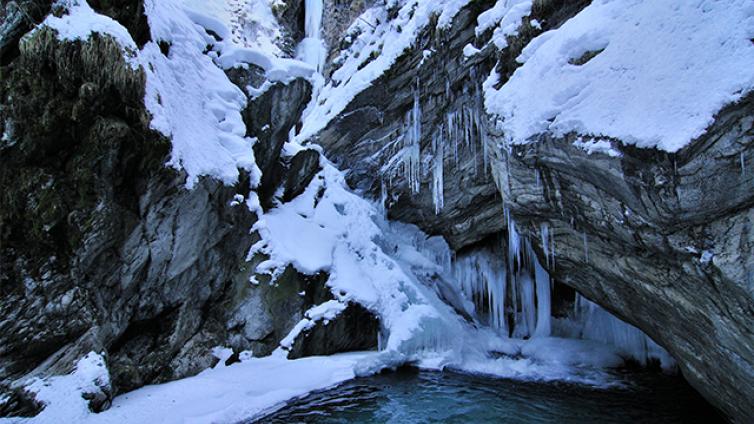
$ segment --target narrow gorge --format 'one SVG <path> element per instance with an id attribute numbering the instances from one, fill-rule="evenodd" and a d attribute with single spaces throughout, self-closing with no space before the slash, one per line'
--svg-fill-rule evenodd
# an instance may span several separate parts
<path id="1" fill-rule="evenodd" d="M 749 0 L 678 2 L 622 0 L 2 0 L 0 12 L 0 423 L 245 422 L 324 422 L 327 414 L 358 422 L 453 422 L 452 401 L 473 385 L 491 412 L 465 416 L 465 422 L 494 422 L 506 415 L 524 422 L 571 422 L 583 413 L 584 422 L 690 422 L 754 422 L 754 7 Z M 617 393 L 645 377 L 660 390 L 705 398 L 666 417 L 619 419 Z M 364 409 L 379 391 L 399 404 L 414 385 L 447 407 L 440 412 L 415 393 L 424 417 L 344 415 L 343 398 Z M 515 412 L 531 399 L 561 399 L 557 411 Z M 383 374 L 406 366 L 423 370 L 407 382 Z M 606 415 L 569 409 L 578 397 Z"/>

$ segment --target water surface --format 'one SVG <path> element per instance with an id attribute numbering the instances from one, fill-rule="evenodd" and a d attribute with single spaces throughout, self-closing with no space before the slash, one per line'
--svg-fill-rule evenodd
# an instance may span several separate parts
<path id="1" fill-rule="evenodd" d="M 260 419 L 259 423 L 474 423 L 712 423 L 723 422 L 715 410 L 685 383 L 682 378 L 646 372 L 620 375 L 625 387 L 605 389 L 561 383 L 534 383 L 497 379 L 446 372 L 420 372 L 413 370 L 402 370 L 352 381 L 333 389 L 311 395 L 290 404 L 273 415 Z"/>

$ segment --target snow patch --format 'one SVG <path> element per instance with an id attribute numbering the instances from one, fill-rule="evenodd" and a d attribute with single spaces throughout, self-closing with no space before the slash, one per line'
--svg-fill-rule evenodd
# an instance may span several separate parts
<path id="1" fill-rule="evenodd" d="M 704 133 L 722 107 L 740 99 L 754 87 L 754 43 L 754 16 L 750 0 L 679 2 L 660 2 L 644 0 L 597 0 L 557 29 L 541 34 L 527 46 L 517 60 L 523 64 L 499 90 L 492 87 L 498 76 L 493 72 L 486 84 L 485 104 L 488 112 L 498 116 L 498 125 L 509 143 L 519 144 L 531 141 L 537 135 L 548 131 L 559 137 L 572 132 L 595 137 L 609 137 L 640 147 L 676 152 Z"/>
<path id="2" fill-rule="evenodd" d="M 325 127 L 336 116 L 343 111 L 356 95 L 367 88 L 390 68 L 406 50 L 412 48 L 419 34 L 429 25 L 432 16 L 438 16 L 437 26 L 441 29 L 449 26 L 457 13 L 467 4 L 470 0 L 392 0 L 387 3 L 373 7 L 364 12 L 347 31 L 346 38 L 350 37 L 351 45 L 335 59 L 334 63 L 339 66 L 333 73 L 330 82 L 322 88 L 316 101 L 306 114 L 302 128 L 295 141 L 304 142 Z M 388 9 L 398 9 L 397 16 L 393 19 L 389 18 Z"/>
<path id="3" fill-rule="evenodd" d="M 32 34 L 41 27 L 48 27 L 56 30 L 59 39 L 68 41 L 87 40 L 95 33 L 110 35 L 122 46 L 124 55 L 127 61 L 135 70 L 140 65 L 134 59 L 138 49 L 127 29 L 117 22 L 109 17 L 96 13 L 85 0 L 69 0 L 66 5 L 67 13 L 59 17 L 52 14 L 48 15 L 41 25 L 31 32 Z"/>
<path id="4" fill-rule="evenodd" d="M 77 362 L 74 370 L 71 374 L 51 377 L 43 379 L 37 378 L 31 381 L 25 388 L 35 394 L 35 398 L 46 406 L 38 416 L 27 419 L 19 419 L 13 422 L 30 422 L 43 424 L 47 423 L 54 424 L 62 422 L 82 422 L 96 416 L 90 412 L 88 401 L 82 396 L 100 392 L 104 389 L 109 390 L 110 384 L 110 377 L 103 356 L 94 352 L 90 352 Z M 6 420 L 0 418 L 0 423 Z"/>
<path id="5" fill-rule="evenodd" d="M 497 48 L 502 50 L 508 46 L 507 41 L 507 36 L 512 36 L 517 34 L 517 29 L 522 25 L 522 19 L 531 13 L 532 0 L 498 0 L 494 6 L 480 15 L 477 20 L 478 24 L 474 31 L 478 37 L 494 27 L 494 29 L 491 40 Z"/>

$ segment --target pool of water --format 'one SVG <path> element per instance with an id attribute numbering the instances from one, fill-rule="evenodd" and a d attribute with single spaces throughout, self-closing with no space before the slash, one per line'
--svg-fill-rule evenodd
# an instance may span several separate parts
<path id="1" fill-rule="evenodd" d="M 615 376 L 625 383 L 619 388 L 603 389 L 585 386 L 559 383 L 533 383 L 496 379 L 446 372 L 422 372 L 408 369 L 355 380 L 333 389 L 314 394 L 294 402 L 274 414 L 255 421 L 259 423 L 522 423 L 711 423 L 724 422 L 717 412 L 680 378 L 645 372 Z"/>

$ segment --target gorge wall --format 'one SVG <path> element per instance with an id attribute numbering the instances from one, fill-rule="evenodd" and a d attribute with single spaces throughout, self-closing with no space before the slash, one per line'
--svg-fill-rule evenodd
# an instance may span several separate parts
<path id="1" fill-rule="evenodd" d="M 271 353 L 312 307 L 334 298 L 325 287 L 326 273 L 306 275 L 289 266 L 273 284 L 248 284 L 265 254 L 248 255 L 261 235 L 250 230 L 259 217 L 245 207 L 251 190 L 259 194 L 260 213 L 297 198 L 322 168 L 323 155 L 344 170 L 351 188 L 382 203 L 388 218 L 417 225 L 429 235 L 442 235 L 454 251 L 472 251 L 492 237 L 503 241 L 511 221 L 528 240 L 551 276 L 639 328 L 674 355 L 689 383 L 736 422 L 754 422 L 754 221 L 754 168 L 754 97 L 750 94 L 719 112 L 705 134 L 676 153 L 633 147 L 613 138 L 598 152 L 579 147 L 581 134 L 539 133 L 531 144 L 511 145 L 484 106 L 484 80 L 495 70 L 504 84 L 521 64 L 516 59 L 533 38 L 568 21 L 592 2 L 584 1 L 537 0 L 506 37 L 506 48 L 494 48 L 492 29 L 476 32 L 479 15 L 496 5 L 492 0 L 470 2 L 443 28 L 434 14 L 415 39 L 369 86 L 357 92 L 325 127 L 305 137 L 303 150 L 291 154 L 285 147 L 291 133 L 295 136 L 315 90 L 305 77 L 274 82 L 254 63 L 226 70 L 227 77 L 243 91 L 248 102 L 241 114 L 262 177 L 257 187 L 245 170 L 233 185 L 204 176 L 189 190 L 185 171 L 168 166 L 171 141 L 152 127 L 145 103 L 145 70 L 131 68 L 112 38 L 96 35 L 86 41 L 59 41 L 49 28 L 21 38 L 50 13 L 63 13 L 46 1 L 3 2 L 0 51 L 0 181 L 4 190 L 0 199 L 0 395 L 0 415 L 35 414 L 41 407 L 22 385 L 30 377 L 68 373 L 73 362 L 90 351 L 105 352 L 112 382 L 92 395 L 92 410 L 106 409 L 113 394 L 194 374 L 218 361 L 210 351 L 217 345 L 232 347 L 235 361 L 243 350 L 260 357 Z M 372 312 L 352 303 L 337 322 L 301 333 L 290 353 L 290 358 L 375 347 L 379 325 Z M 323 71 L 326 83 L 331 83 L 357 34 L 347 31 L 374 2 L 326 0 L 323 19 L 330 60 Z M 168 58 L 172 46 L 150 35 L 142 1 L 89 2 L 94 9 L 124 25 L 140 48 L 153 41 Z M 294 1 L 276 12 L 284 31 L 283 48 L 291 55 L 304 34 L 304 1 Z M 359 69 L 378 59 L 377 55 L 364 57 Z M 267 283 L 270 276 L 259 274 L 257 280 Z"/>
<path id="2" fill-rule="evenodd" d="M 554 266 L 548 268 L 551 275 L 650 335 L 676 357 L 687 380 L 716 405 L 742 423 L 754 419 L 751 385 L 754 380 L 754 278 L 752 272 L 752 170 L 754 123 L 751 94 L 720 112 L 703 136 L 675 154 L 627 146 L 619 140 L 609 141 L 614 152 L 592 152 L 575 146 L 579 133 L 562 137 L 544 132 L 530 145 L 510 146 L 484 110 L 480 93 L 484 79 L 495 68 L 505 81 L 520 65 L 515 59 L 534 36 L 557 27 L 587 6 L 590 2 L 534 2 L 530 13 L 516 33 L 507 37 L 507 47 L 499 52 L 488 43 L 491 31 L 478 35 L 473 32 L 477 17 L 495 2 L 474 2 L 460 11 L 446 32 L 429 26 L 392 66 L 367 89 L 359 93 L 331 123 L 314 138 L 337 163 L 350 170 L 349 181 L 378 199 L 387 184 L 385 203 L 389 217 L 414 223 L 431 234 L 442 234 L 455 249 L 474 245 L 489 235 L 505 230 L 507 212 L 539 252 L 541 264 L 554 252 Z M 418 193 L 404 168 L 402 137 L 409 131 L 416 96 L 420 105 L 422 136 L 419 149 Z M 441 161 L 444 204 L 438 212 L 433 196 L 434 166 Z M 472 135 L 456 147 L 449 114 L 462 122 L 460 130 Z M 468 58 L 463 48 L 470 43 L 482 50 Z M 438 134 L 444 141 L 444 151 L 436 146 Z M 545 225 L 550 236 L 541 236 Z"/>

